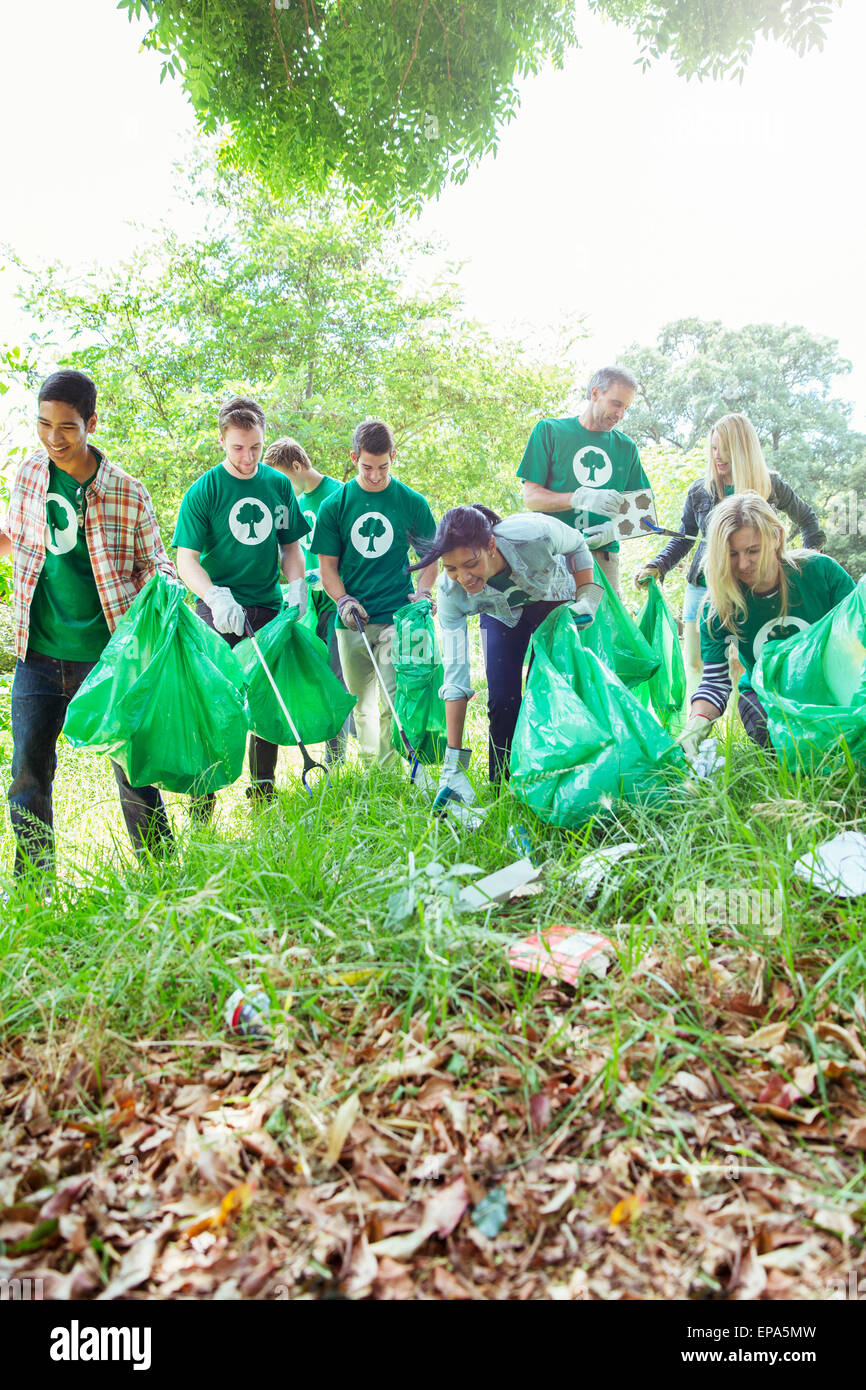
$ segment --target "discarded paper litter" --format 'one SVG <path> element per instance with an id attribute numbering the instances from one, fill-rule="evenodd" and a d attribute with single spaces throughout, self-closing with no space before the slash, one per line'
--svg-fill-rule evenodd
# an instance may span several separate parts
<path id="1" fill-rule="evenodd" d="M 588 898 L 597 892 L 608 872 L 610 866 L 625 856 L 639 850 L 638 843 L 626 842 L 592 851 L 584 856 L 571 876 L 577 882 L 585 885 L 585 893 Z"/>
<path id="2" fill-rule="evenodd" d="M 463 888 L 459 895 L 458 901 L 462 907 L 473 909 L 481 909 L 489 907 L 493 902 L 504 903 L 517 890 L 537 879 L 541 870 L 533 865 L 529 858 L 525 857 Z"/>
<path id="3" fill-rule="evenodd" d="M 605 976 L 616 954 L 615 946 L 609 938 L 597 933 L 583 931 L 564 925 L 554 925 L 509 946 L 505 953 L 513 968 L 543 975 L 575 985 L 583 973 L 590 973 L 601 979 Z"/>
<path id="4" fill-rule="evenodd" d="M 810 882 L 811 886 L 840 897 L 855 897 L 866 894 L 866 834 L 854 831 L 845 831 L 816 847 L 815 851 L 802 856 L 794 865 L 794 872 Z"/>

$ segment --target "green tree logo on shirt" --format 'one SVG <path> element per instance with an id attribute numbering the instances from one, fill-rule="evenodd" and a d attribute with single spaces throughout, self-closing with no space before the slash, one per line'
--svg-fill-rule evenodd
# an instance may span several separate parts
<path id="1" fill-rule="evenodd" d="M 387 517 L 378 512 L 368 512 L 357 518 L 352 526 L 350 535 L 353 546 L 365 559 L 374 558 L 384 555 L 390 550 L 394 537 L 393 526 Z"/>
<path id="2" fill-rule="evenodd" d="M 588 486 L 605 487 L 610 481 L 613 470 L 611 461 L 605 450 L 597 445 L 587 445 L 578 450 L 573 459 L 573 472 L 579 486 Z"/>
<path id="3" fill-rule="evenodd" d="M 45 544 L 46 550 L 55 555 L 65 554 L 74 549 L 77 542 L 77 517 L 74 507 L 66 498 L 57 493 L 49 492 L 46 498 L 46 509 Z"/>
<path id="4" fill-rule="evenodd" d="M 769 620 L 757 632 L 752 643 L 753 658 L 756 664 L 760 653 L 766 641 L 781 641 L 791 637 L 803 630 L 809 629 L 810 624 L 804 619 L 788 615 L 784 620 L 777 616 Z"/>
<path id="5" fill-rule="evenodd" d="M 270 537 L 274 528 L 273 516 L 267 506 L 257 498 L 248 496 L 240 499 L 234 504 L 229 515 L 229 529 L 237 541 L 244 545 L 259 545 Z"/>

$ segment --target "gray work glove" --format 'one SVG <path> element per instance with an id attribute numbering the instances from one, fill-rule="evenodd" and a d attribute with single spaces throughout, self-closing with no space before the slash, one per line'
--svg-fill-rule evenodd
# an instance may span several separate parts
<path id="1" fill-rule="evenodd" d="M 617 515 L 621 509 L 624 499 L 624 495 L 615 489 L 606 489 L 581 486 L 575 490 L 571 497 L 571 508 L 576 511 L 586 511 L 610 517 Z"/>
<path id="2" fill-rule="evenodd" d="M 308 598 L 308 593 L 306 579 L 302 577 L 289 582 L 287 589 L 286 601 L 289 607 L 298 606 L 298 620 L 303 618 L 307 608 Z"/>
<path id="3" fill-rule="evenodd" d="M 589 583 L 581 586 L 577 591 L 576 600 L 569 605 L 577 628 L 583 628 L 589 626 L 593 622 L 600 603 L 604 595 L 603 586 L 593 583 Z"/>
<path id="4" fill-rule="evenodd" d="M 702 742 L 709 736 L 713 722 L 704 716 L 695 715 L 690 717 L 676 741 L 682 748 L 687 759 L 692 763 L 697 756 L 699 748 Z"/>
<path id="5" fill-rule="evenodd" d="M 350 595 L 345 594 L 337 600 L 337 606 L 339 617 L 346 627 L 360 632 L 356 618 L 357 616 L 364 624 L 369 620 L 367 612 L 359 601 Z"/>
<path id="6" fill-rule="evenodd" d="M 476 794 L 463 770 L 468 767 L 471 759 L 471 750 L 467 748 L 458 748 L 447 746 L 439 782 L 432 810 L 437 811 L 450 800 L 456 800 L 468 805 L 476 800 Z"/>
<path id="7" fill-rule="evenodd" d="M 246 620 L 244 610 L 235 600 L 229 588 L 212 585 L 203 597 L 203 601 L 211 611 L 215 629 L 223 635 L 232 634 L 241 637 L 244 633 Z"/>
<path id="8" fill-rule="evenodd" d="M 603 523 L 587 527 L 582 533 L 585 541 L 590 550 L 603 549 L 608 547 L 617 540 L 617 532 L 613 521 Z"/>

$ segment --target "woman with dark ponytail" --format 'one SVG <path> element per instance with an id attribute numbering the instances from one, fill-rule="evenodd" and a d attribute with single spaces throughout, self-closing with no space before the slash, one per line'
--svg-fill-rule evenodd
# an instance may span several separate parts
<path id="1" fill-rule="evenodd" d="M 489 774 L 492 782 L 507 774 L 508 757 L 522 695 L 523 665 L 532 634 L 548 614 L 560 603 L 572 601 L 577 626 L 591 624 L 602 590 L 592 583 L 592 556 L 580 532 L 543 513 L 524 513 L 501 520 L 494 511 L 478 503 L 451 509 L 442 517 L 431 548 L 424 553 L 423 566 L 441 558 L 442 568 L 438 591 L 445 677 L 441 692 L 446 704 L 447 749 L 434 808 L 451 798 L 470 802 L 476 796 L 465 774 L 472 753 L 462 746 L 467 704 L 472 695 L 467 626 L 467 616 L 479 613 L 488 686 L 489 740 Z"/>

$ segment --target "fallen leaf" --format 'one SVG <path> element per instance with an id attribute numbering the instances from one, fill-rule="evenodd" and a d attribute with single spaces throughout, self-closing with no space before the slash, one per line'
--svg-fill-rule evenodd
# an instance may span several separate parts
<path id="1" fill-rule="evenodd" d="M 532 1130 L 535 1134 L 539 1134 L 545 1130 L 550 1120 L 550 1102 L 548 1096 L 543 1092 L 537 1092 L 529 1099 L 529 1119 Z"/>
<path id="2" fill-rule="evenodd" d="M 575 1179 L 570 1179 L 560 1189 L 546 1204 L 539 1209 L 539 1215 L 545 1215 L 552 1214 L 559 1210 L 569 1201 L 576 1191 L 577 1185 Z"/>
<path id="3" fill-rule="evenodd" d="M 423 1225 L 432 1230 L 444 1239 L 455 1229 L 469 1205 L 469 1198 L 465 1179 L 462 1176 L 437 1192 L 425 1203 Z"/>
<path id="4" fill-rule="evenodd" d="M 860 1117 L 852 1122 L 848 1130 L 845 1143 L 846 1147 L 866 1150 L 866 1117 Z"/>
<path id="5" fill-rule="evenodd" d="M 434 1269 L 433 1280 L 435 1290 L 442 1298 L 452 1300 L 467 1300 L 473 1297 L 472 1292 L 465 1287 L 456 1276 L 444 1267 L 437 1265 Z"/>
<path id="6" fill-rule="evenodd" d="M 858 1226 L 849 1213 L 844 1211 L 824 1208 L 815 1211 L 812 1218 L 815 1224 L 825 1230 L 830 1231 L 846 1239 L 856 1236 L 858 1232 Z"/>
<path id="7" fill-rule="evenodd" d="M 783 1041 L 788 1031 L 788 1024 L 784 1021 L 765 1025 L 754 1032 L 745 1039 L 746 1046 L 763 1050 L 772 1048 Z"/>
<path id="8" fill-rule="evenodd" d="M 339 1108 L 329 1128 L 326 1162 L 329 1166 L 334 1166 L 337 1162 L 360 1109 L 360 1099 L 357 1093 L 352 1093 Z"/>
<path id="9" fill-rule="evenodd" d="M 639 1192 L 634 1192 L 617 1203 L 609 1213 L 609 1222 L 611 1226 L 616 1226 L 624 1223 L 633 1221 L 638 1215 L 645 1202 L 645 1196 Z"/>
<path id="10" fill-rule="evenodd" d="M 98 1296 L 98 1301 L 107 1301 L 117 1299 L 127 1292 L 149 1279 L 158 1252 L 159 1238 L 155 1232 L 144 1236 L 126 1251 L 114 1276 Z"/>

